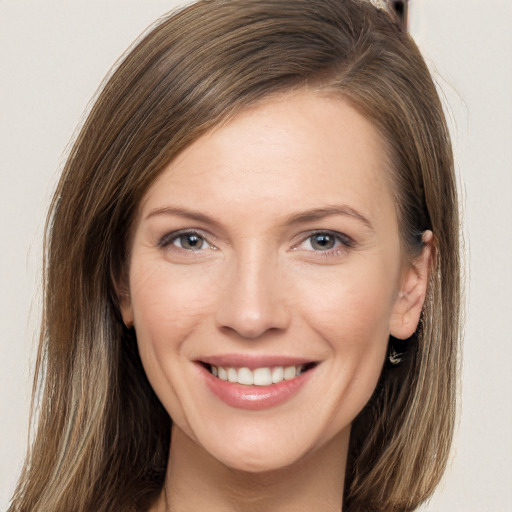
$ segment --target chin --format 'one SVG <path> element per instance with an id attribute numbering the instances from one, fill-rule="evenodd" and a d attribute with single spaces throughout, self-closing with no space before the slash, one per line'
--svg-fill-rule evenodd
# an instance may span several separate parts
<path id="1" fill-rule="evenodd" d="M 250 458 L 246 458 L 234 457 L 218 459 L 221 464 L 230 470 L 242 473 L 257 474 L 265 474 L 274 473 L 300 463 L 303 459 L 302 457 L 298 459 L 294 456 L 286 457 L 281 457 L 270 454 L 266 457 L 260 455 Z"/>
<path id="2" fill-rule="evenodd" d="M 208 437 L 201 439 L 196 438 L 196 443 L 200 446 L 207 458 L 211 457 L 230 470 L 248 473 L 261 474 L 274 472 L 303 463 L 314 462 L 316 457 L 322 457 L 328 452 L 337 452 L 339 457 L 348 445 L 351 424 L 337 432 L 327 429 L 323 432 L 316 432 L 312 426 L 301 433 L 300 429 L 293 432 L 284 433 L 278 428 L 264 428 L 256 423 L 250 426 L 246 424 L 229 429 L 222 429 L 215 434 L 210 431 Z"/>

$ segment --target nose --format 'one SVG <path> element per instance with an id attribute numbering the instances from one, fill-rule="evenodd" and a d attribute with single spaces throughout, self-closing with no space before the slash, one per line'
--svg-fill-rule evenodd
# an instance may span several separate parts
<path id="1" fill-rule="evenodd" d="M 241 337 L 247 339 L 256 339 L 270 331 L 286 330 L 290 321 L 290 314 L 287 304 L 286 296 L 288 292 L 280 274 L 278 262 L 274 259 L 257 255 L 248 255 L 237 259 L 235 264 L 230 267 L 225 280 L 216 312 L 217 325 L 221 328 L 235 332 Z"/>

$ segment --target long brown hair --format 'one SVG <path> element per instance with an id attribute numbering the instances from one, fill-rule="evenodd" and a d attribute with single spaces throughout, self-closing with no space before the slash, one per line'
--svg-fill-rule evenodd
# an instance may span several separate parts
<path id="1" fill-rule="evenodd" d="M 422 319 L 415 335 L 405 343 L 390 339 L 390 350 L 403 353 L 401 365 L 386 363 L 374 396 L 353 424 L 345 486 L 344 510 L 411 511 L 432 493 L 445 468 L 453 431 L 459 319 L 459 225 L 451 146 L 439 98 L 425 63 L 413 41 L 384 10 L 378 9 L 368 0 L 202 0 L 165 18 L 130 51 L 105 84 L 70 153 L 49 212 L 46 235 L 44 308 L 34 396 L 39 397 L 37 431 L 9 512 L 68 512 L 145 510 L 162 487 L 169 449 L 171 420 L 147 382 L 138 354 L 134 332 L 122 324 L 117 297 L 126 270 L 128 238 L 141 199 L 162 169 L 191 142 L 245 108 L 279 92 L 305 87 L 344 97 L 382 132 L 393 166 L 393 179 L 402 245 L 411 258 L 421 249 L 421 233 L 428 228 L 435 234 L 436 256 Z"/>

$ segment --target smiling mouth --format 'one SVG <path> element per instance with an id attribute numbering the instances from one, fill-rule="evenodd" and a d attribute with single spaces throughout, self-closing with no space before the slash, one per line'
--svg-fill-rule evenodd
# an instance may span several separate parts
<path id="1" fill-rule="evenodd" d="M 216 366 L 206 363 L 201 363 L 212 375 L 220 380 L 236 384 L 248 386 L 270 386 L 294 379 L 315 367 L 317 363 L 312 362 L 307 364 L 284 366 L 263 367 L 252 369 L 245 367 L 234 367 Z"/>

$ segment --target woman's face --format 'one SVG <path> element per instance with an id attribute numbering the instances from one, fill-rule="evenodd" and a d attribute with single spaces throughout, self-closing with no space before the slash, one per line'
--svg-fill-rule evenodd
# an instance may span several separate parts
<path id="1" fill-rule="evenodd" d="M 385 146 L 375 128 L 345 102 L 306 91 L 277 96 L 249 110 L 193 143 L 164 170 L 143 199 L 134 233 L 129 270 L 129 295 L 122 300 L 124 322 L 135 327 L 143 365 L 154 390 L 178 427 L 201 448 L 231 468 L 252 471 L 276 469 L 300 460 L 339 435 L 348 438 L 351 422 L 368 401 L 376 385 L 385 358 L 389 333 L 404 339 L 415 331 L 423 300 L 425 272 L 402 256 Z"/>

